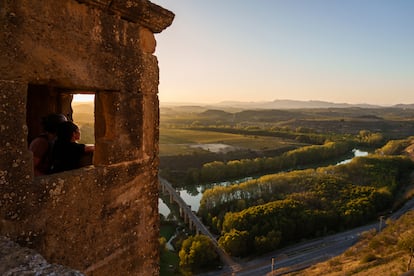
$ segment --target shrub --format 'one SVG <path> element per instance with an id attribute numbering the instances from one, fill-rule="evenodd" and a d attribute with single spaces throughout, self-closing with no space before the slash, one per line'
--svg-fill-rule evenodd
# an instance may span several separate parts
<path id="1" fill-rule="evenodd" d="M 369 253 L 365 254 L 362 258 L 361 261 L 362 265 L 363 263 L 367 263 L 377 260 L 377 256 L 375 254 L 371 253 Z"/>

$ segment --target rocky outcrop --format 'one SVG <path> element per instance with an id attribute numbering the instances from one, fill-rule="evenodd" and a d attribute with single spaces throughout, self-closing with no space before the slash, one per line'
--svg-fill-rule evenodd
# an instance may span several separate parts
<path id="1" fill-rule="evenodd" d="M 7 276 L 33 275 L 46 276 L 58 275 L 63 276 L 84 276 L 81 272 L 62 266 L 63 265 L 50 264 L 39 254 L 35 251 L 31 249 L 21 247 L 16 243 L 4 237 L 0 237 L 0 275 Z"/>

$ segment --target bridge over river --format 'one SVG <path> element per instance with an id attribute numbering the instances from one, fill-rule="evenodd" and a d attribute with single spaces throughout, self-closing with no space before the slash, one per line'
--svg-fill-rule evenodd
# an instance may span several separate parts
<path id="1" fill-rule="evenodd" d="M 211 240 L 215 247 L 223 263 L 230 268 L 233 273 L 241 269 L 241 266 L 232 259 L 218 244 L 216 238 L 201 221 L 195 214 L 191 209 L 191 208 L 181 197 L 168 181 L 160 177 L 159 178 L 160 191 L 164 194 L 168 194 L 170 199 L 170 203 L 174 202 L 178 204 L 180 212 L 180 216 L 183 218 L 185 223 L 188 223 L 190 230 L 194 230 L 198 234 L 202 234 L 206 236 Z"/>

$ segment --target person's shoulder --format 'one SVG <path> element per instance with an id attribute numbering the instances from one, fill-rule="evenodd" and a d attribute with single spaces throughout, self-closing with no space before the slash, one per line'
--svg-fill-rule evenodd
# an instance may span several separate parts
<path id="1" fill-rule="evenodd" d="M 32 140 L 32 144 L 34 142 L 48 142 L 48 138 L 47 134 L 41 134 L 39 135 Z"/>
<path id="2" fill-rule="evenodd" d="M 49 142 L 48 141 L 47 136 L 43 135 L 40 135 L 33 139 L 29 146 L 29 149 L 34 149 L 32 148 L 43 146 L 47 147 Z"/>

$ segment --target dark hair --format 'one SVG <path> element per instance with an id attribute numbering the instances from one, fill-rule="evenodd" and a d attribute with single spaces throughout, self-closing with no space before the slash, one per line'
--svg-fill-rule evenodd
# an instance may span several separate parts
<path id="1" fill-rule="evenodd" d="M 75 131 L 79 130 L 79 128 L 77 125 L 70 121 L 66 121 L 59 124 L 57 130 L 57 134 L 58 140 L 68 142 L 71 140 L 72 136 Z"/>
<path id="2" fill-rule="evenodd" d="M 62 123 L 67 121 L 67 118 L 62 114 L 50 114 L 42 118 L 42 124 L 44 131 L 51 133 L 56 133 L 58 125 Z"/>

